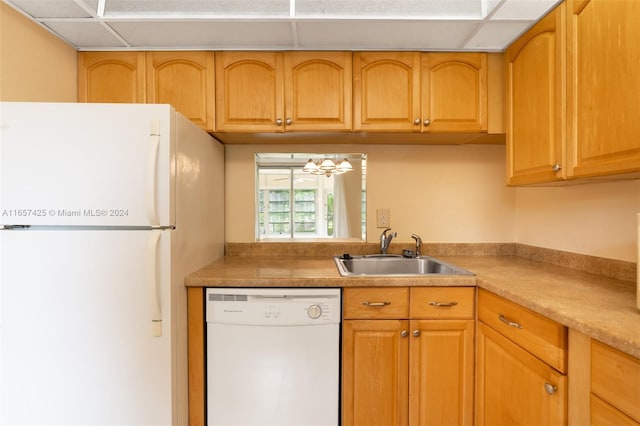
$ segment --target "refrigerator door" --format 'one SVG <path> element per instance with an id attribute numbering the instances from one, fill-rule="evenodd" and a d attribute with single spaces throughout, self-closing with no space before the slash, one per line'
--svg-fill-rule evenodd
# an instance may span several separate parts
<path id="1" fill-rule="evenodd" d="M 171 134 L 175 111 L 168 105 L 93 104 L 0 102 L 0 225 L 127 226 L 174 226 L 174 210 L 172 206 L 175 138 Z"/>
<path id="2" fill-rule="evenodd" d="M 173 231 L 111 231 L 89 230 L 67 231 L 39 230 L 0 230 L 0 424 L 45 425 L 169 425 L 173 423 L 171 340 L 170 295 L 171 260 L 169 254 Z"/>

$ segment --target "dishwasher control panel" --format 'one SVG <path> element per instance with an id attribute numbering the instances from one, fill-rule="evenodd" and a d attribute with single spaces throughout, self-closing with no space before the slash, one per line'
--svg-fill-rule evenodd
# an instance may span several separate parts
<path id="1" fill-rule="evenodd" d="M 340 323 L 341 305 L 341 296 L 340 289 L 299 289 L 283 288 L 279 289 L 269 288 L 211 288 L 206 290 L 206 314 L 207 322 L 234 324 L 263 324 L 267 323 L 275 325 L 306 325 L 336 323 Z"/>

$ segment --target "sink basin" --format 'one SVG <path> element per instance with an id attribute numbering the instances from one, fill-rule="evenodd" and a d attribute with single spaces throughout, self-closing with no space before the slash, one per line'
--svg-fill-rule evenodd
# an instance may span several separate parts
<path id="1" fill-rule="evenodd" d="M 344 255 L 334 257 L 335 262 L 341 276 L 410 276 L 433 275 L 474 275 L 473 273 L 456 266 L 428 256 L 423 256 L 412 258 L 405 257 L 398 255 L 377 255 L 355 256 Z"/>

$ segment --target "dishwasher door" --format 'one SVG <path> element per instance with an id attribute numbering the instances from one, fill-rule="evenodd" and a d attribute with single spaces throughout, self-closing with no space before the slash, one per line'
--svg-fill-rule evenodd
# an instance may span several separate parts
<path id="1" fill-rule="evenodd" d="M 214 288 L 206 291 L 207 345 L 207 408 L 208 426 L 216 425 L 331 426 L 339 424 L 339 363 L 341 298 L 339 289 Z"/>

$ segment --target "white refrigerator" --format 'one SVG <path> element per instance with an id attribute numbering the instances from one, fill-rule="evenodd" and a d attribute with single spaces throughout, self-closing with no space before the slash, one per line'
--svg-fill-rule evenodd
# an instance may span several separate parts
<path id="1" fill-rule="evenodd" d="M 187 425 L 187 352 L 185 276 L 223 255 L 224 245 L 223 186 L 223 146 L 167 105 L 95 104 L 0 102 L 0 425 Z"/>

